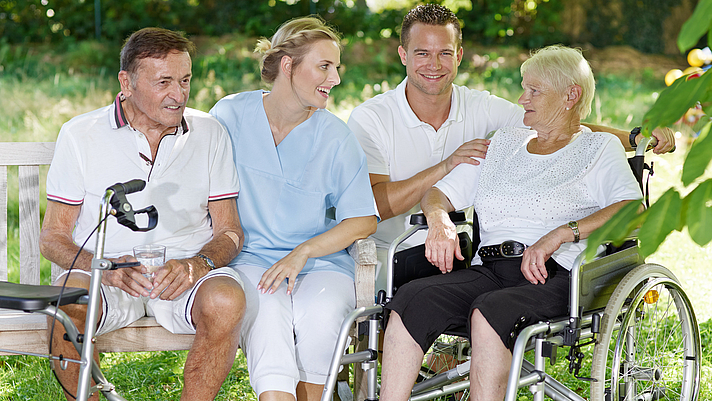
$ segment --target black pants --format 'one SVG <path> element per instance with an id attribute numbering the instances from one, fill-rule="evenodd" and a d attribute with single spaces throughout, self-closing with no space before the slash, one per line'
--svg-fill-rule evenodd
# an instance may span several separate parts
<path id="1" fill-rule="evenodd" d="M 475 266 L 445 274 L 415 280 L 401 287 L 395 297 L 385 308 L 398 313 L 408 331 L 425 353 L 441 333 L 448 331 L 466 330 L 469 334 L 470 317 L 474 309 L 478 309 L 497 333 L 507 348 L 512 349 L 518 332 L 529 324 L 564 316 L 568 310 L 569 272 L 551 259 L 546 263 L 548 277 L 545 284 L 533 285 L 526 280 L 520 270 L 521 258 L 485 258 L 482 266 Z"/>

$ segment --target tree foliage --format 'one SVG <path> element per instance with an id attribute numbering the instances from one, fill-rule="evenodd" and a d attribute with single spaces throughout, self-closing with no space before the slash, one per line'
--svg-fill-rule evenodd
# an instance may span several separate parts
<path id="1" fill-rule="evenodd" d="M 699 182 L 701 177 L 709 165 L 712 158 L 712 121 L 706 116 L 707 121 L 685 158 L 681 179 L 683 185 L 691 190 L 685 197 L 672 188 L 665 193 L 649 208 L 639 215 L 633 208 L 624 208 L 605 225 L 590 235 L 586 258 L 593 257 L 597 245 L 604 242 L 620 243 L 627 236 L 640 224 L 639 236 L 641 253 L 646 256 L 654 252 L 670 233 L 676 230 L 681 232 L 686 226 L 691 237 L 698 245 L 703 246 L 712 241 L 712 178 Z M 655 127 L 672 125 L 683 116 L 686 111 L 699 102 L 707 116 L 712 116 L 712 72 L 709 70 L 698 78 L 688 79 L 680 78 L 662 92 L 656 102 L 643 118 L 643 133 L 648 136 Z M 708 34 L 708 42 L 712 47 L 712 0 L 700 0 L 693 14 L 683 26 L 678 38 L 678 48 L 683 54 L 699 41 L 703 35 Z"/>
<path id="2" fill-rule="evenodd" d="M 271 36 L 281 23 L 294 17 L 311 14 L 318 14 L 335 26 L 344 34 L 375 38 L 383 36 L 396 36 L 404 14 L 414 5 L 423 2 L 416 0 L 388 0 L 368 3 L 364 0 L 130 0 L 116 1 L 100 0 L 101 39 L 120 43 L 135 30 L 148 26 L 159 26 L 183 31 L 190 35 L 202 35 L 217 36 L 236 33 L 248 36 Z M 464 35 L 488 43 L 516 44 L 532 47 L 564 40 L 557 27 L 564 0 L 430 0 L 452 8 L 461 20 Z M 93 39 L 95 35 L 95 0 L 0 0 L 0 37 L 8 43 L 44 42 L 60 43 Z"/>

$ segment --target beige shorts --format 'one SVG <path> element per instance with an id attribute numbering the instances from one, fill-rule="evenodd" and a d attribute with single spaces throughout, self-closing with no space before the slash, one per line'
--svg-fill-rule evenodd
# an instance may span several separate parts
<path id="1" fill-rule="evenodd" d="M 187 290 L 177 298 L 171 301 L 140 296 L 134 297 L 116 287 L 101 285 L 102 307 L 102 316 L 97 328 L 97 336 L 106 333 L 125 327 L 144 316 L 153 316 L 160 325 L 175 334 L 195 334 L 195 328 L 192 321 L 191 313 L 192 307 L 198 288 L 207 280 L 214 277 L 224 276 L 233 278 L 240 286 L 244 287 L 241 279 L 237 273 L 231 268 L 224 267 L 213 270 L 199 280 L 191 289 Z M 81 270 L 72 271 L 89 275 L 92 273 Z M 64 272 L 59 278 L 68 273 Z"/>

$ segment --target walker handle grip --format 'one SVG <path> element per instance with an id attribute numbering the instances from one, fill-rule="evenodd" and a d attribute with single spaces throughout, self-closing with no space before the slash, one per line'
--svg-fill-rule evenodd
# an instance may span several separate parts
<path id="1" fill-rule="evenodd" d="M 118 183 L 109 188 L 112 189 L 116 192 L 122 192 L 125 194 L 129 194 L 140 191 L 144 189 L 146 185 L 146 181 L 139 179 L 135 179 L 124 183 Z"/>

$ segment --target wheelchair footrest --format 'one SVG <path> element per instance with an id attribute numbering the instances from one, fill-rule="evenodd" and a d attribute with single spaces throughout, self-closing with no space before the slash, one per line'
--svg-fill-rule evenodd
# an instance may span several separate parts
<path id="1" fill-rule="evenodd" d="M 28 311 L 35 311 L 44 309 L 50 305 L 57 305 L 61 292 L 61 305 L 71 304 L 74 303 L 81 297 L 88 294 L 87 289 L 68 287 L 63 288 L 58 286 L 36 285 L 30 285 L 4 282 L 0 282 L 0 308 Z"/>

